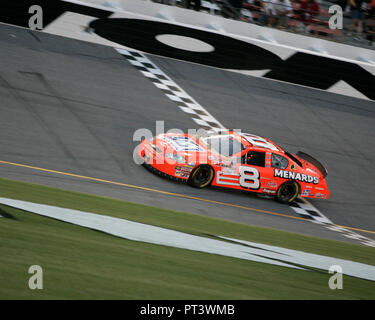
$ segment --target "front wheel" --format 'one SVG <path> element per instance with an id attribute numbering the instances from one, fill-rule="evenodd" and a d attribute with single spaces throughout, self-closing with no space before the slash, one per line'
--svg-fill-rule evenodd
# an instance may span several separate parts
<path id="1" fill-rule="evenodd" d="M 200 165 L 193 170 L 189 177 L 188 182 L 191 186 L 198 188 L 203 188 L 211 184 L 212 181 L 214 177 L 214 172 L 213 168 L 209 165 Z"/>
<path id="2" fill-rule="evenodd" d="M 299 185 L 294 181 L 288 181 L 284 183 L 277 190 L 275 198 L 278 202 L 286 204 L 293 202 L 295 200 L 299 193 Z"/>

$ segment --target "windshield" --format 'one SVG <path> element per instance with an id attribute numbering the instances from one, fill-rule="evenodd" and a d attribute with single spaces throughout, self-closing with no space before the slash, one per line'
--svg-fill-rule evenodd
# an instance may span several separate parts
<path id="1" fill-rule="evenodd" d="M 202 141 L 206 144 L 208 148 L 217 152 L 222 155 L 227 157 L 242 151 L 246 149 L 245 148 L 242 144 L 242 143 L 232 136 L 230 135 L 215 135 L 217 136 L 201 137 Z"/>

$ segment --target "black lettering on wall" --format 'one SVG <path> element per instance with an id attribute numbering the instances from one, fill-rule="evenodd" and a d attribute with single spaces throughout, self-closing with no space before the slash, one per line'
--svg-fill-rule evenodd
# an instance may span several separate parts
<path id="1" fill-rule="evenodd" d="M 375 101 L 375 76 L 357 64 L 300 52 L 296 53 L 284 61 L 277 55 L 270 51 L 249 43 L 220 34 L 162 22 L 144 20 L 138 19 L 108 18 L 113 12 L 57 0 L 7 0 L 1 5 L 0 16 L 0 22 L 27 27 L 30 16 L 28 10 L 31 5 L 40 5 L 43 10 L 43 19 L 44 27 L 56 20 L 65 12 L 73 12 L 97 18 L 89 24 L 97 35 L 119 44 L 146 52 L 192 62 L 225 69 L 252 70 L 272 69 L 263 77 L 325 90 L 329 88 L 341 79 L 369 98 Z M 216 49 L 212 52 L 196 52 L 175 48 L 159 42 L 155 37 L 163 34 L 170 34 L 194 38 L 207 43 Z"/>
<path id="2" fill-rule="evenodd" d="M 96 34 L 104 38 L 123 45 L 129 47 L 150 53 L 202 64 L 226 69 L 259 70 L 266 69 L 276 63 L 282 61 L 278 56 L 262 48 L 240 40 L 214 33 L 171 24 L 153 21 L 148 21 L 136 19 L 109 18 L 107 19 L 99 19 L 91 22 L 90 26 Z M 200 40 L 209 44 L 216 49 L 212 52 L 196 52 L 184 50 L 169 46 L 158 41 L 155 37 L 164 34 L 169 34 L 194 38 Z"/>
<path id="3" fill-rule="evenodd" d="M 339 81 L 343 80 L 369 98 L 375 101 L 375 76 L 358 65 L 347 62 L 300 52 L 296 53 L 284 61 L 275 54 L 269 51 L 249 43 L 218 34 L 160 22 L 131 19 L 107 19 L 94 20 L 89 24 L 99 36 L 120 44 L 146 52 L 159 55 L 226 69 L 255 70 L 272 69 L 263 77 L 326 90 Z M 163 34 L 171 34 L 190 37 L 206 42 L 215 48 L 214 52 L 193 52 L 172 47 L 157 41 L 156 36 Z"/>
<path id="4" fill-rule="evenodd" d="M 271 71 L 264 75 L 264 77 L 293 83 L 321 89 L 327 89 L 339 81 L 343 80 L 369 98 L 375 101 L 375 76 L 360 66 L 356 64 L 324 57 L 309 54 L 305 53 L 297 52 L 286 60 L 277 65 L 274 65 Z"/>

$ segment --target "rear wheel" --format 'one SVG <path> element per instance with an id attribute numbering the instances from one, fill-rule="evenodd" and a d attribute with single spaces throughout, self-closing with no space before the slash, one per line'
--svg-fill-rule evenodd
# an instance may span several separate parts
<path id="1" fill-rule="evenodd" d="M 212 181 L 214 177 L 214 172 L 213 168 L 209 165 L 201 165 L 199 166 L 193 170 L 189 177 L 188 182 L 191 186 L 198 188 L 203 188 L 211 184 Z"/>
<path id="2" fill-rule="evenodd" d="M 287 181 L 280 186 L 277 191 L 276 194 L 275 198 L 278 202 L 287 204 L 292 202 L 295 200 L 299 193 L 299 185 L 294 181 Z"/>

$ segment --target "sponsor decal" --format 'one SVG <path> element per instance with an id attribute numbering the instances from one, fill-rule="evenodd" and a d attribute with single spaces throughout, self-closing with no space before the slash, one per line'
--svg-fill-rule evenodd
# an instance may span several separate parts
<path id="1" fill-rule="evenodd" d="M 322 193 L 316 193 L 315 196 L 317 198 L 321 198 L 322 199 L 326 198 L 326 195 Z"/>
<path id="2" fill-rule="evenodd" d="M 290 166 L 290 170 L 296 170 L 295 164 L 291 164 Z"/>
<path id="3" fill-rule="evenodd" d="M 193 168 L 193 166 L 186 165 L 184 166 L 175 166 L 175 175 L 178 176 L 184 177 L 188 177 L 191 172 Z"/>
<path id="4" fill-rule="evenodd" d="M 186 167 L 182 167 L 181 170 L 181 172 L 190 173 L 192 170 L 192 168 Z"/>
<path id="5" fill-rule="evenodd" d="M 308 197 L 306 196 L 309 196 L 310 190 L 309 189 L 305 189 L 304 191 L 303 189 L 302 196 Z"/>
<path id="6" fill-rule="evenodd" d="M 263 188 L 262 192 L 268 194 L 272 194 L 272 195 L 276 194 L 276 190 L 266 189 L 268 188 Z"/>
<path id="7" fill-rule="evenodd" d="M 274 172 L 274 177 L 278 177 L 286 179 L 291 179 L 303 182 L 310 183 L 318 184 L 319 183 L 319 179 L 318 177 L 314 177 L 306 174 L 302 174 L 285 170 L 275 169 Z"/>
<path id="8" fill-rule="evenodd" d="M 162 138 L 162 139 L 168 143 L 177 151 L 189 151 L 200 152 L 204 151 L 196 142 L 188 137 L 184 136 L 166 136 Z"/>
<path id="9" fill-rule="evenodd" d="M 183 177 L 187 177 L 189 176 L 189 172 L 180 171 L 176 171 L 175 174 L 175 176 Z"/>
<path id="10" fill-rule="evenodd" d="M 277 188 L 277 183 L 275 181 L 272 181 L 268 182 L 264 185 L 267 187 L 273 188 Z"/>

